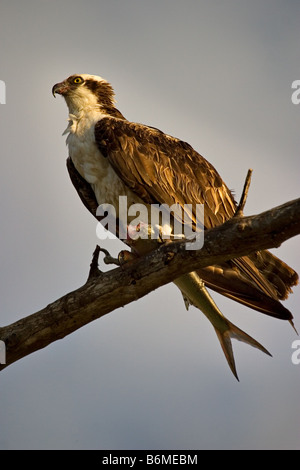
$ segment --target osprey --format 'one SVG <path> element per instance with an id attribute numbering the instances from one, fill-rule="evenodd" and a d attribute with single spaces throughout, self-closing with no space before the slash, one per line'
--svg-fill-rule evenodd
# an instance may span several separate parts
<path id="1" fill-rule="evenodd" d="M 69 109 L 69 123 L 66 130 L 69 153 L 67 164 L 71 179 L 81 199 L 90 212 L 96 217 L 97 206 L 103 203 L 113 205 L 117 219 L 120 224 L 119 196 L 126 196 L 128 206 L 138 203 L 148 206 L 162 204 L 172 205 L 177 204 L 185 210 L 185 205 L 204 204 L 204 230 L 218 226 L 234 216 L 237 206 L 232 194 L 214 167 L 188 144 L 153 127 L 128 121 L 115 106 L 113 87 L 104 79 L 95 75 L 76 74 L 53 86 L 52 93 L 63 95 Z M 292 287 L 298 283 L 298 276 L 296 272 L 268 251 L 261 251 L 220 264 L 207 267 L 180 277 L 174 282 L 181 289 L 187 308 L 190 303 L 199 308 L 207 317 L 214 327 L 231 370 L 237 376 L 231 342 L 231 337 L 245 342 L 269 354 L 262 345 L 231 323 L 220 311 L 207 291 L 206 287 L 258 311 L 276 318 L 292 321 L 292 315 L 280 302 L 288 297 Z M 193 209 L 189 214 L 193 224 L 197 223 L 197 215 Z M 169 230 L 175 228 L 171 223 Z"/>

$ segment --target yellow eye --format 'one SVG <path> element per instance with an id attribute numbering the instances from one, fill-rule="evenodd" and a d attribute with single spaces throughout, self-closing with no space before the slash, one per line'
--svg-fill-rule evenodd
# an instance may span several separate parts
<path id="1" fill-rule="evenodd" d="M 81 77 L 77 77 L 73 79 L 73 83 L 76 84 L 82 83 L 83 79 Z"/>

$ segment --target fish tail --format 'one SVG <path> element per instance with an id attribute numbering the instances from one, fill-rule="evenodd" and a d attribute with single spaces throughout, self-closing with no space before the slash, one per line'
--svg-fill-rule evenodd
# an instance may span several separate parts
<path id="1" fill-rule="evenodd" d="M 266 354 L 270 356 L 272 355 L 258 342 L 249 335 L 237 327 L 226 318 L 228 325 L 228 329 L 225 330 L 214 327 L 216 333 L 225 356 L 228 364 L 232 372 L 238 381 L 239 381 L 236 368 L 231 339 L 235 339 L 250 345 L 260 350 Z"/>

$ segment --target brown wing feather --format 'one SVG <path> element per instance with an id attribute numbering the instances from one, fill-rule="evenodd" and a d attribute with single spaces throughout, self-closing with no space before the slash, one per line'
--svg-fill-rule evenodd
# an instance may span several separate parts
<path id="1" fill-rule="evenodd" d="M 107 117 L 98 122 L 95 127 L 96 142 L 101 152 L 109 161 L 120 178 L 142 199 L 147 203 L 186 204 L 205 204 L 204 219 L 205 228 L 209 228 L 222 224 L 234 215 L 236 206 L 233 196 L 213 166 L 193 149 L 189 144 L 167 135 L 157 129 L 126 121 Z M 261 251 L 246 257 L 233 260 L 220 266 L 208 267 L 198 271 L 207 286 L 226 296 L 264 313 L 281 319 L 291 319 L 292 315 L 277 299 L 286 299 L 292 287 L 298 283 L 298 276 L 293 269 L 267 251 Z M 78 180 L 75 169 L 70 162 L 68 167 L 73 183 L 84 203 L 95 216 L 94 203 L 92 203 L 90 184 Z M 83 189 L 86 184 L 89 188 Z"/>
<path id="2" fill-rule="evenodd" d="M 91 186 L 79 173 L 76 169 L 71 158 L 69 156 L 66 162 L 69 175 L 72 182 L 82 202 L 92 215 L 97 218 L 96 214 L 98 205 L 94 192 Z"/>
<path id="3" fill-rule="evenodd" d="M 106 117 L 98 122 L 95 128 L 96 141 L 100 150 L 109 160 L 119 177 L 135 192 L 148 203 L 164 203 L 171 205 L 175 203 L 183 204 L 205 204 L 204 222 L 205 228 L 210 228 L 220 224 L 234 215 L 236 204 L 232 195 L 213 166 L 192 148 L 189 144 L 167 135 L 156 129 L 130 122 Z"/>

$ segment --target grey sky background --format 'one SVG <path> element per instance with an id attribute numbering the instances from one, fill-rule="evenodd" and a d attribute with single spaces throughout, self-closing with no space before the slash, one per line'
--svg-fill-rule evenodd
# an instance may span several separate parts
<path id="1" fill-rule="evenodd" d="M 253 178 L 245 213 L 251 215 L 299 197 L 299 143 L 300 106 L 291 103 L 291 83 L 300 77 L 300 57 L 299 40 L 300 2 L 291 0 L 233 1 L 175 0 L 33 1 L 0 0 L 1 79 L 7 84 L 6 105 L 0 105 L 0 157 L 1 271 L 0 277 L 1 325 L 5 325 L 36 311 L 85 282 L 92 253 L 97 242 L 95 221 L 82 205 L 68 177 L 65 165 L 67 150 L 62 133 L 66 126 L 67 108 L 60 96 L 55 101 L 51 94 L 52 85 L 75 73 L 99 74 L 111 82 L 116 92 L 117 106 L 128 119 L 155 126 L 188 142 L 214 165 L 239 199 L 248 168 L 254 168 Z M 244 344 L 233 343 L 241 383 L 237 383 L 229 370 L 212 327 L 201 313 L 193 308 L 186 312 L 180 293 L 174 286 L 169 285 L 126 307 L 118 310 L 8 368 L 0 376 L 0 449 L 300 449 L 300 410 L 299 401 L 300 367 L 292 364 L 292 342 L 298 338 L 289 324 L 269 318 L 214 294 L 214 298 L 225 315 L 260 342 L 274 355 L 270 358 Z M 300 272 L 299 241 L 295 238 L 285 243 L 275 253 Z M 294 313 L 296 326 L 300 331 L 299 294 L 298 288 L 285 304 Z M 101 244 L 115 254 L 123 248 L 122 242 L 106 241 Z"/>

